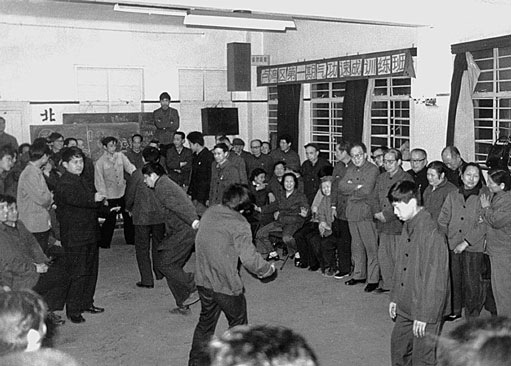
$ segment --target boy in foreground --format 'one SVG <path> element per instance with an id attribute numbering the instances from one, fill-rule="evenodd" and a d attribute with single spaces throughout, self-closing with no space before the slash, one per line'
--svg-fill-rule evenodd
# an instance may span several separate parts
<path id="1" fill-rule="evenodd" d="M 391 337 L 391 365 L 436 365 L 436 343 L 435 336 L 439 335 L 447 299 L 449 275 L 448 249 L 444 236 L 438 232 L 436 223 L 432 219 L 430 214 L 419 205 L 418 192 L 414 183 L 406 180 L 393 185 L 389 191 L 388 198 L 394 208 L 394 212 L 399 219 L 405 222 L 398 246 L 393 278 L 393 286 L 390 293 L 389 313 L 395 324 Z"/>

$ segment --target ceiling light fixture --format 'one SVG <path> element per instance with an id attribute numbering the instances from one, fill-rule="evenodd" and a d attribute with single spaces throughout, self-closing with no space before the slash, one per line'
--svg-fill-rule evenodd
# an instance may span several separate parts
<path id="1" fill-rule="evenodd" d="M 158 7 L 138 6 L 129 5 L 115 4 L 114 7 L 114 11 L 119 11 L 124 12 L 144 14 L 157 15 L 176 16 L 180 16 L 184 17 L 187 15 L 187 11 L 183 10 L 167 8 Z"/>
<path id="2" fill-rule="evenodd" d="M 280 17 L 260 15 L 255 15 L 248 11 L 236 11 L 232 13 L 219 12 L 196 10 L 191 10 L 186 16 L 183 23 L 187 26 L 222 28 L 247 29 L 270 31 L 277 31 L 284 32 L 289 29 L 297 29 L 294 20 L 290 17 Z"/>

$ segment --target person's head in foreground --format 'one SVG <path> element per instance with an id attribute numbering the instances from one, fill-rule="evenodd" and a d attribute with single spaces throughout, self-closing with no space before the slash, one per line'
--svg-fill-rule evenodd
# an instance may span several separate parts
<path id="1" fill-rule="evenodd" d="M 244 325 L 231 328 L 219 338 L 213 340 L 210 344 L 211 366 L 315 366 L 319 365 L 316 355 L 302 336 L 287 328 L 275 326 L 249 326 Z"/>
<path id="2" fill-rule="evenodd" d="M 47 311 L 46 305 L 41 297 L 33 291 L 27 290 L 22 290 L 18 291 L 0 291 L 0 357 L 14 352 L 35 351 L 41 347 L 41 343 L 46 333 L 46 326 L 44 322 Z"/>
<path id="3" fill-rule="evenodd" d="M 390 189 L 388 194 L 388 198 L 392 205 L 393 206 L 395 215 L 402 221 L 407 221 L 413 218 L 420 211 L 418 193 L 415 183 L 408 181 L 402 181 L 394 184 Z"/>
<path id="4" fill-rule="evenodd" d="M 492 317 L 488 318 L 479 318 L 463 323 L 450 332 L 448 336 L 440 339 L 439 346 L 439 366 L 507 366 L 511 364 L 511 320 L 504 317 Z"/>
<path id="5" fill-rule="evenodd" d="M 0 357 L 0 364 L 3 366 L 79 366 L 79 363 L 70 356 L 60 351 L 49 348 L 40 348 L 42 349 L 32 352 L 23 352 L 10 354 L 4 357 Z"/>

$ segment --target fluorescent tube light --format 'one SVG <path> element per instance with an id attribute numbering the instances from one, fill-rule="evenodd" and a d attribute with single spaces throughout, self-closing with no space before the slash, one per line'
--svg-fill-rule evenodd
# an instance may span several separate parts
<path id="1" fill-rule="evenodd" d="M 267 17 L 256 15 L 240 13 L 227 14 L 223 13 L 205 12 L 196 12 L 192 10 L 185 18 L 183 23 L 187 26 L 209 27 L 222 28 L 249 29 L 259 30 L 278 31 L 284 32 L 288 29 L 296 29 L 296 26 L 292 18 L 279 18 Z"/>
<path id="2" fill-rule="evenodd" d="M 187 15 L 187 11 L 185 10 L 174 9 L 157 7 L 139 6 L 124 5 L 120 4 L 114 4 L 114 11 L 119 11 L 124 12 L 146 14 L 162 15 L 171 16 L 181 16 L 183 17 Z"/>

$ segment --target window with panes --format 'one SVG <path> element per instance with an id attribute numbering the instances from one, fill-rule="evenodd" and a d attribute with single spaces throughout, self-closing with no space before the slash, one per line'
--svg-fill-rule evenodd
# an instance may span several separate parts
<path id="1" fill-rule="evenodd" d="M 335 161 L 335 143 L 342 138 L 342 111 L 345 92 L 345 82 L 333 82 L 331 83 L 319 83 L 311 84 L 311 137 L 310 141 L 318 144 L 322 153 L 327 154 L 330 161 Z"/>
<path id="2" fill-rule="evenodd" d="M 411 108 L 411 78 L 383 78 L 381 79 L 375 79 L 375 84 L 371 109 L 371 149 L 380 146 L 386 146 L 400 149 L 405 143 L 409 143 L 410 136 Z"/>
<path id="3" fill-rule="evenodd" d="M 277 86 L 269 86 L 268 89 L 268 139 L 271 145 L 276 145 L 277 133 L 278 108 L 278 95 Z M 272 149 L 276 147 L 277 146 L 272 146 Z"/>
<path id="4" fill-rule="evenodd" d="M 471 52 L 473 57 L 481 72 L 472 98 L 474 109 L 475 147 L 475 160 L 478 162 L 485 162 L 490 148 L 496 141 L 500 137 L 506 136 L 511 137 L 511 47 L 498 47 L 489 49 L 474 51 Z"/>

